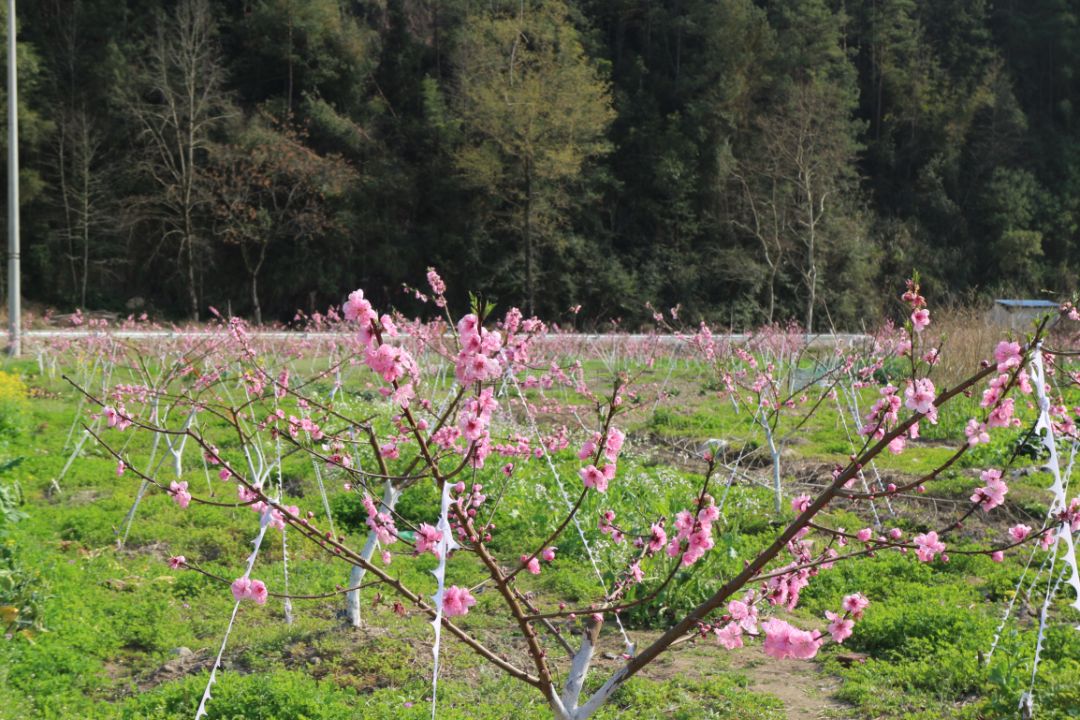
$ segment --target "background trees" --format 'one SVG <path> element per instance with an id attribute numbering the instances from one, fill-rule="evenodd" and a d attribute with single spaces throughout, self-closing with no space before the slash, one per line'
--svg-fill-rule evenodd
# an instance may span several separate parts
<path id="1" fill-rule="evenodd" d="M 451 106 L 464 138 L 454 155 L 464 181 L 493 200 L 488 210 L 494 224 L 520 240 L 521 252 L 501 258 L 508 271 L 525 277 L 510 286 L 520 293 L 523 288 L 526 312 L 534 314 L 541 265 L 550 268 L 558 261 L 541 262 L 545 250 L 568 244 L 568 214 L 582 205 L 575 190 L 585 182 L 586 162 L 608 151 L 604 133 L 613 116 L 607 85 L 585 54 L 577 32 L 567 16 L 567 7 L 560 0 L 542 0 L 496 4 L 494 9 L 477 11 L 464 22 L 455 55 L 456 75 Z"/>
<path id="2" fill-rule="evenodd" d="M 175 246 L 177 265 L 184 275 L 190 317 L 198 320 L 201 304 L 197 277 L 208 244 L 201 221 L 211 193 L 206 172 L 207 154 L 212 135 L 230 112 L 214 22 L 207 0 L 181 0 L 171 15 L 158 17 L 155 36 L 148 46 L 145 61 L 136 66 L 132 84 L 123 99 L 129 113 L 137 122 L 140 151 L 133 169 L 152 188 L 132 198 L 136 222 L 149 233 L 160 236 L 160 247 L 165 251 Z"/>
<path id="3" fill-rule="evenodd" d="M 311 0 L 206 1 L 202 0 L 45 0 L 20 7 L 27 292 L 42 303 L 122 309 L 143 303 L 165 316 L 192 316 L 210 304 L 281 321 L 336 301 L 346 288 L 363 283 L 380 302 L 410 305 L 400 283 L 417 283 L 432 263 L 450 280 L 556 319 L 566 318 L 549 289 L 585 305 L 580 319 L 620 317 L 632 324 L 649 316 L 643 304 L 683 305 L 685 316 L 742 326 L 772 319 L 854 326 L 868 305 L 881 305 L 882 276 L 917 268 L 936 291 L 962 297 L 1073 291 L 1080 262 L 1080 145 L 1076 120 L 1076 12 L 1056 0 L 1024 3 L 796 0 Z M 270 170 L 273 142 L 307 167 L 301 176 L 335 178 L 271 223 L 276 196 L 242 180 L 244 162 L 286 185 L 300 168 Z M 257 224 L 222 199 L 255 192 Z M 257 162 L 251 148 L 268 149 Z"/>

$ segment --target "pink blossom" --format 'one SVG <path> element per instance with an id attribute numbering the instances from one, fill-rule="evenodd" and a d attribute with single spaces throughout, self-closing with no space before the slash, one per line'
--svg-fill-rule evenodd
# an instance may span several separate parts
<path id="1" fill-rule="evenodd" d="M 443 533 L 427 523 L 421 523 L 416 534 L 416 551 L 421 554 L 429 551 L 437 557 L 439 557 L 438 544 L 442 541 Z"/>
<path id="2" fill-rule="evenodd" d="M 237 486 L 237 490 L 239 502 L 247 504 L 256 500 L 258 496 L 257 491 L 249 490 L 245 485 L 239 484 Z"/>
<path id="3" fill-rule="evenodd" d="M 255 579 L 250 581 L 250 584 L 248 592 L 248 598 L 253 600 L 257 605 L 263 605 L 266 603 L 268 596 L 268 591 L 264 583 L 260 580 Z"/>
<path id="4" fill-rule="evenodd" d="M 689 546 L 682 559 L 682 566 L 690 566 L 702 557 L 706 552 L 714 547 L 714 542 L 711 532 L 711 527 L 707 528 L 703 527 L 689 535 Z"/>
<path id="5" fill-rule="evenodd" d="M 171 569 L 179 569 L 183 567 L 186 563 L 186 558 L 182 555 L 170 557 L 168 563 Z"/>
<path id="6" fill-rule="evenodd" d="M 719 644 L 729 650 L 743 647 L 743 642 L 742 637 L 743 631 L 738 623 L 732 622 L 726 625 L 722 628 L 718 628 L 714 630 Z"/>
<path id="7" fill-rule="evenodd" d="M 776 659 L 794 658 L 799 659 L 810 659 L 815 656 L 822 642 L 818 633 L 798 629 L 786 622 L 772 617 L 761 625 L 766 635 L 764 650 L 767 654 Z"/>
<path id="8" fill-rule="evenodd" d="M 469 609 L 476 604 L 476 600 L 471 594 L 468 589 L 462 588 L 455 585 L 448 588 L 444 591 L 443 598 L 443 612 L 447 617 L 462 616 L 467 614 Z"/>
<path id="9" fill-rule="evenodd" d="M 1050 530 L 1043 535 L 1040 540 L 1040 547 L 1044 550 L 1049 550 L 1052 545 L 1054 545 L 1056 538 L 1056 533 L 1054 530 Z"/>
<path id="10" fill-rule="evenodd" d="M 871 528 L 864 528 L 859 530 L 856 536 L 860 542 L 867 542 L 873 537 L 873 532 Z"/>
<path id="11" fill-rule="evenodd" d="M 610 428 L 607 435 L 604 451 L 605 458 L 611 463 L 615 463 L 622 449 L 625 439 L 625 433 L 617 428 Z"/>
<path id="12" fill-rule="evenodd" d="M 362 290 L 354 290 L 349 296 L 343 306 L 344 315 L 346 320 L 352 322 L 356 322 L 362 325 L 367 325 L 376 318 L 376 314 L 373 309 L 370 302 L 364 298 L 364 294 Z"/>
<path id="13" fill-rule="evenodd" d="M 595 488 L 598 492 L 605 493 L 608 486 L 608 479 L 602 471 L 590 464 L 578 472 L 583 481 L 585 488 Z"/>
<path id="14" fill-rule="evenodd" d="M 753 634 L 757 634 L 757 608 L 752 603 L 736 600 L 728 602 L 727 609 L 728 613 L 734 621 L 738 623 L 747 633 Z"/>
<path id="15" fill-rule="evenodd" d="M 1000 341 L 995 349 L 994 354 L 998 372 L 1005 372 L 1013 368 L 1019 367 L 1022 362 L 1022 357 L 1021 348 L 1018 342 Z"/>
<path id="16" fill-rule="evenodd" d="M 578 453 L 578 459 L 585 460 L 593 456 L 597 448 L 597 443 L 595 439 L 591 439 L 584 442 Z"/>
<path id="17" fill-rule="evenodd" d="M 187 508 L 193 496 L 187 490 L 188 482 L 170 482 L 169 491 L 177 505 L 183 509 Z"/>
<path id="18" fill-rule="evenodd" d="M 1016 542 L 1021 542 L 1027 538 L 1032 531 L 1032 528 L 1023 524 L 1017 524 L 1009 529 L 1009 534 Z"/>
<path id="19" fill-rule="evenodd" d="M 969 419 L 965 430 L 965 434 L 968 438 L 968 445 L 972 447 L 981 443 L 989 443 L 990 439 L 986 425 L 978 422 L 975 418 Z"/>
<path id="20" fill-rule="evenodd" d="M 1005 398 L 998 406 L 993 409 L 988 417 L 987 422 L 988 427 L 1008 427 L 1012 422 L 1014 411 L 1014 402 L 1013 398 Z"/>
<path id="21" fill-rule="evenodd" d="M 662 525 L 653 523 L 651 527 L 651 536 L 647 547 L 650 553 L 658 552 L 667 542 L 667 535 Z"/>
<path id="22" fill-rule="evenodd" d="M 522 555 L 520 559 L 521 562 L 529 573 L 535 575 L 540 574 L 541 570 L 539 562 L 536 557 L 530 557 L 527 555 Z"/>
<path id="23" fill-rule="evenodd" d="M 441 296 L 445 294 L 446 288 L 445 283 L 434 268 L 430 267 L 427 270 L 427 281 L 433 293 L 437 296 Z"/>
<path id="24" fill-rule="evenodd" d="M 829 621 L 828 630 L 834 642 L 842 644 L 844 640 L 851 636 L 854 625 L 854 620 L 830 611 L 826 611 L 826 616 Z"/>
<path id="25" fill-rule="evenodd" d="M 991 557 L 992 561 L 999 563 L 1004 561 L 1004 553 L 999 550 L 991 553 Z"/>
<path id="26" fill-rule="evenodd" d="M 854 593 L 844 597 L 842 603 L 842 607 L 844 611 L 849 613 L 857 619 L 861 618 L 862 614 L 866 607 L 870 604 L 868 599 L 860 593 Z"/>
<path id="27" fill-rule="evenodd" d="M 808 495 L 803 494 L 795 498 L 791 502 L 792 509 L 797 513 L 803 513 L 808 509 L 813 499 Z"/>
<path id="28" fill-rule="evenodd" d="M 937 554 L 944 553 L 946 547 L 944 543 L 939 540 L 936 530 L 916 536 L 914 541 L 918 548 L 916 554 L 920 561 L 925 562 L 931 562 Z"/>
<path id="29" fill-rule="evenodd" d="M 237 602 L 241 601 L 249 597 L 251 581 L 248 577 L 240 577 L 233 581 L 231 585 L 232 594 Z"/>
<path id="30" fill-rule="evenodd" d="M 913 383 L 909 383 L 905 391 L 905 395 L 906 399 L 905 404 L 907 408 L 929 416 L 933 414 L 934 410 L 934 402 L 936 398 L 934 383 L 929 378 L 922 378 L 917 380 Z"/>
<path id="31" fill-rule="evenodd" d="M 547 547 L 542 550 L 541 554 L 541 558 L 546 562 L 553 562 L 555 558 L 555 547 Z"/>
<path id="32" fill-rule="evenodd" d="M 925 308 L 921 308 L 914 311 L 911 315 L 911 319 L 915 332 L 920 333 L 930 324 L 929 310 Z"/>
<path id="33" fill-rule="evenodd" d="M 1004 503 L 1004 495 L 1010 490 L 1007 485 L 1001 478 L 1001 472 L 995 468 L 981 472 L 981 478 L 985 484 L 984 487 L 976 489 L 970 500 L 976 503 L 981 503 L 983 510 L 988 511 Z"/>

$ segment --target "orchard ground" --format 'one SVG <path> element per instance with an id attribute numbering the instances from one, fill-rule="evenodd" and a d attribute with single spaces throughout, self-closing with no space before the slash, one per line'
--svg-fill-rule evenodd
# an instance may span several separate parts
<path id="1" fill-rule="evenodd" d="M 1 506 L 0 605 L 20 608 L 22 629 L 0 642 L 0 719 L 79 718 L 167 719 L 192 717 L 234 604 L 227 586 L 195 572 L 169 569 L 168 557 L 182 553 L 216 575 L 232 578 L 250 550 L 250 511 L 196 507 L 179 514 L 171 497 L 152 488 L 141 502 L 122 550 L 116 544 L 139 487 L 138 479 L 116 473 L 116 460 L 91 440 L 57 484 L 80 432 L 72 422 L 87 409 L 61 374 L 85 371 L 76 352 L 57 365 L 9 360 L 0 379 Z M 813 661 L 767 661 L 758 644 L 728 652 L 709 637 L 680 644 L 628 683 L 596 717 L 679 718 L 1009 718 L 1029 685 L 1037 623 L 1049 575 L 1034 573 L 1044 557 L 1021 547 L 997 564 L 985 556 L 954 555 L 949 562 L 922 563 L 895 552 L 837 566 L 808 585 L 793 618 L 801 627 L 822 628 L 822 614 L 856 589 L 872 603 L 844 645 L 827 645 Z M 429 718 L 433 637 L 427 617 L 411 612 L 399 617 L 392 595 L 375 587 L 363 591 L 363 626 L 347 627 L 342 596 L 293 603 L 294 622 L 286 624 L 281 601 L 241 605 L 208 717 L 260 719 Z M 604 498 L 604 506 L 629 519 L 674 513 L 702 470 L 701 449 L 710 446 L 735 455 L 761 446 L 753 422 L 703 385 L 704 365 L 670 357 L 645 371 L 631 359 L 586 361 L 588 375 L 640 370 L 670 403 L 638 402 L 621 423 L 630 434 L 619 477 Z M 786 504 L 781 518 L 774 516 L 768 455 L 736 472 L 719 526 L 716 549 L 651 602 L 624 612 L 621 620 L 640 647 L 701 600 L 712 578 L 728 575 L 773 538 L 777 521 L 793 516 Z M 909 536 L 927 529 L 968 499 L 983 469 L 1005 465 L 1035 418 L 1031 407 L 1018 408 L 1025 427 L 1002 432 L 964 457 L 927 492 L 853 508 L 848 527 L 864 527 L 873 512 Z M 443 639 L 439 718 L 546 717 L 548 710 L 537 693 L 505 677 L 450 639 Z M 804 427 L 780 427 L 785 494 L 813 493 L 858 443 L 846 411 L 824 404 Z M 1080 638 L 1066 592 L 1054 606 L 1034 687 L 1039 718 L 1071 718 L 1080 713 Z M 980 545 L 1018 522 L 1039 526 L 1050 498 L 1037 450 L 1025 447 L 1011 468 L 1006 506 L 973 516 L 949 548 Z M 553 480 L 545 461 L 522 462 L 519 478 L 501 501 L 509 516 L 492 544 L 505 554 L 543 540 Z M 900 484 L 938 466 L 964 438 L 964 425 L 978 398 L 953 406 L 900 456 L 882 455 L 875 466 L 883 482 Z M 534 599 L 572 604 L 595 598 L 598 582 L 581 543 L 566 535 L 554 563 L 519 582 Z M 323 593 L 343 583 L 342 566 L 297 539 L 289 547 L 289 582 L 294 593 Z M 322 509 L 310 458 L 299 454 L 282 465 L 287 500 L 313 512 Z M 492 592 L 477 592 L 478 605 L 462 624 L 504 654 L 520 653 L 519 638 L 485 616 L 484 607 L 499 602 Z M 329 500 L 337 528 L 355 541 L 366 533 L 364 509 L 356 497 L 328 478 Z M 414 522 L 434 522 L 439 501 L 435 489 L 420 484 L 406 492 L 397 509 Z M 433 556 L 396 557 L 391 569 L 417 587 L 429 587 Z M 260 575 L 272 589 L 283 587 L 281 542 L 268 542 L 260 557 Z M 625 648 L 614 622 L 604 625 L 599 666 L 614 670 Z M 348 388 L 356 412 L 388 414 L 378 394 L 361 384 Z M 451 564 L 449 580 L 466 586 L 484 578 L 468 561 Z M 553 457 L 559 475 L 573 481 L 581 462 L 568 449 Z M 193 462 L 184 478 L 204 492 L 224 492 Z M 537 420 L 551 428 L 590 408 L 570 405 Z M 1016 601 L 995 653 L 987 657 L 1005 607 Z M 149 439 L 133 436 L 128 452 L 148 454 Z M 599 505 L 592 495 L 581 515 L 594 524 Z M 499 471 L 494 466 L 476 473 L 486 483 Z M 868 409 L 877 390 L 868 389 L 860 404 Z M 607 551 L 597 544 L 601 568 Z"/>

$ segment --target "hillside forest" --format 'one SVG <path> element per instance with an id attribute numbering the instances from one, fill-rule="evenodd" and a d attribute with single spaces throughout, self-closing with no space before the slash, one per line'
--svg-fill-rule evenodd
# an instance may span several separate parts
<path id="1" fill-rule="evenodd" d="M 413 312 L 420 306 L 402 285 L 422 286 L 426 268 L 435 265 L 453 290 L 474 292 L 554 321 L 638 327 L 656 308 L 680 307 L 681 317 L 737 327 L 794 320 L 813 329 L 860 329 L 863 318 L 889 311 L 894 280 L 916 269 L 938 302 L 976 303 L 1003 296 L 1065 299 L 1075 288 L 1080 256 L 1080 9 L 1063 0 L 319 0 L 39 0 L 18 5 L 24 293 L 29 299 L 57 309 L 101 309 L 173 319 L 205 318 L 211 306 L 267 323 L 321 310 L 361 285 L 377 303 Z"/>

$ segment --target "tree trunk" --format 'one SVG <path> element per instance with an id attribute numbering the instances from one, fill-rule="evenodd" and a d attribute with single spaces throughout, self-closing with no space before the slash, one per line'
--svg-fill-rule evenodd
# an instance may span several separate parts
<path id="1" fill-rule="evenodd" d="M 195 277 L 193 240 L 190 234 L 185 234 L 187 261 L 187 279 L 191 318 L 194 322 L 199 320 L 199 305 L 198 301 Z"/>
<path id="2" fill-rule="evenodd" d="M 819 216 L 815 210 L 815 194 L 813 189 L 811 172 L 806 171 L 803 175 L 806 188 L 807 216 L 807 225 L 808 235 L 806 243 L 807 251 L 807 264 L 806 277 L 808 289 L 808 299 L 806 317 L 805 332 L 810 335 L 813 331 L 813 324 L 816 299 L 816 281 L 817 277 L 816 258 L 816 226 Z M 824 209 L 824 196 L 820 199 L 822 213 Z"/>
<path id="3" fill-rule="evenodd" d="M 526 276 L 526 299 L 527 311 L 530 316 L 535 315 L 535 286 L 534 263 L 534 253 L 531 222 L 532 198 L 532 192 L 531 171 L 526 163 L 525 204 L 524 233 Z"/>
<path id="4" fill-rule="evenodd" d="M 89 230 L 91 209 L 90 208 L 90 199 L 91 189 L 89 159 L 89 138 L 84 124 L 83 132 L 84 154 L 81 165 L 82 180 L 81 195 L 81 231 L 83 248 L 83 259 L 81 291 L 81 306 L 86 307 L 87 286 L 88 282 L 90 245 Z"/>
<path id="5" fill-rule="evenodd" d="M 252 273 L 250 281 L 251 285 L 251 297 L 253 304 L 254 323 L 258 326 L 262 326 L 262 321 L 261 306 L 259 300 L 257 281 L 258 276 L 257 273 Z"/>
<path id="6" fill-rule="evenodd" d="M 361 623 L 361 591 L 357 589 L 346 593 L 346 608 L 349 624 L 354 627 L 359 627 Z M 380 510 L 391 514 L 401 493 L 394 488 L 392 482 L 388 480 L 385 486 Z M 377 537 L 374 530 L 370 530 L 360 555 L 366 562 L 370 560 L 377 545 Z M 362 584 L 366 571 L 363 567 L 355 565 L 351 568 L 347 587 L 356 587 Z"/>
<path id="7" fill-rule="evenodd" d="M 73 240 L 75 232 L 71 217 L 72 211 L 70 205 L 70 192 L 67 182 L 66 156 L 67 150 L 67 122 L 60 122 L 58 137 L 59 141 L 58 162 L 59 168 L 60 194 L 63 201 L 66 236 L 68 247 L 68 257 L 72 280 L 72 293 L 78 292 L 79 282 Z"/>
<path id="8" fill-rule="evenodd" d="M 767 323 L 772 324 L 774 319 L 775 305 L 775 280 L 777 272 L 777 268 L 775 264 L 771 264 L 768 287 L 768 306 Z"/>

